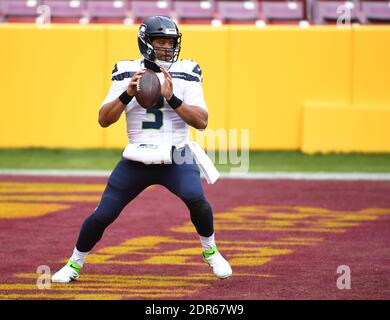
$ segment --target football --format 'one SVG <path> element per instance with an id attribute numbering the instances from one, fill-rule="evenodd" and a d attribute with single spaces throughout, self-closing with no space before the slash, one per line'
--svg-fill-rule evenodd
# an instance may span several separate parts
<path id="1" fill-rule="evenodd" d="M 136 92 L 135 97 L 138 103 L 144 108 L 150 108 L 156 104 L 161 95 L 161 86 L 160 81 L 158 77 L 155 72 L 147 68 L 145 72 L 139 80 L 138 83 Z"/>

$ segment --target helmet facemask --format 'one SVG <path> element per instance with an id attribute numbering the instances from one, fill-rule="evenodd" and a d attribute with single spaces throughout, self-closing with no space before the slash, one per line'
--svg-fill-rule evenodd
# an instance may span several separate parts
<path id="1" fill-rule="evenodd" d="M 172 64 L 178 60 L 181 48 L 181 35 L 175 23 L 167 17 L 154 17 L 145 21 L 145 23 L 141 24 L 138 33 L 138 43 L 140 51 L 146 60 L 156 64 L 160 67 L 162 66 L 169 68 Z M 169 48 L 153 45 L 151 41 L 158 38 L 173 39 L 173 47 Z M 154 20 L 152 23 L 150 19 Z M 156 24 L 157 20 L 159 24 Z"/>
<path id="2" fill-rule="evenodd" d="M 168 48 L 156 45 L 152 45 L 154 53 L 155 59 L 155 63 L 164 65 L 168 64 L 170 65 L 177 61 L 178 59 L 181 48 L 181 36 L 180 34 L 177 38 L 167 37 L 158 37 L 151 39 L 151 44 L 154 39 L 174 39 L 172 48 Z"/>

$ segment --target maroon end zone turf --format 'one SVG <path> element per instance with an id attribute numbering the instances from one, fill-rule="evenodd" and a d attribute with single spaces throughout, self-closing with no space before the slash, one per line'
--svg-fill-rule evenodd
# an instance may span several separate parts
<path id="1" fill-rule="evenodd" d="M 205 192 L 213 207 L 217 241 L 220 251 L 232 262 L 233 278 L 222 281 L 214 278 L 209 267 L 201 259 L 199 242 L 184 204 L 163 187 L 155 186 L 145 191 L 129 205 L 108 229 L 88 259 L 79 281 L 67 285 L 51 284 L 41 275 L 47 267 L 51 273 L 57 271 L 71 254 L 81 223 L 97 206 L 106 178 L 24 177 L 2 176 L 0 180 L 0 260 L 0 299 L 235 299 L 390 299 L 390 293 L 390 182 L 378 181 L 304 181 L 282 180 L 220 180 L 214 185 L 204 184 Z M 345 271 L 350 270 L 349 281 Z M 344 271 L 336 272 L 341 265 Z"/>

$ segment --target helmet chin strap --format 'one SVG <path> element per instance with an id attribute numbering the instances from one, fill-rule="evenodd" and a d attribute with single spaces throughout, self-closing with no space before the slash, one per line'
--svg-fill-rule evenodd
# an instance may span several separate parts
<path id="1" fill-rule="evenodd" d="M 164 67 L 167 69 L 169 69 L 173 63 L 174 62 L 169 62 L 156 59 L 154 62 L 146 59 L 144 59 L 143 62 L 145 67 L 155 72 L 161 72 L 160 67 Z"/>
<path id="2" fill-rule="evenodd" d="M 157 59 L 156 58 L 155 62 L 159 67 L 163 67 L 167 69 L 168 69 L 172 66 L 173 62 L 169 62 Z"/>

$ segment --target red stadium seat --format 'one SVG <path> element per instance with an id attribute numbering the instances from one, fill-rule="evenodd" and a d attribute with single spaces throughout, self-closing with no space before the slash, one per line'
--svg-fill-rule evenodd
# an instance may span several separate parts
<path id="1" fill-rule="evenodd" d="M 132 14 L 132 18 L 133 18 L 136 24 L 148 17 L 156 15 L 171 16 L 172 14 L 172 0 L 147 0 L 145 1 L 130 1 Z"/>
<path id="2" fill-rule="evenodd" d="M 333 24 L 337 22 L 343 15 L 347 14 L 350 18 L 350 22 L 359 22 L 358 15 L 358 9 L 353 1 L 337 0 L 330 1 L 326 0 L 314 0 L 313 7 L 313 19 L 316 24 L 324 24 L 329 23 Z"/>
<path id="3" fill-rule="evenodd" d="M 178 20 L 179 23 L 198 24 L 210 24 L 215 17 L 215 1 L 200 0 L 194 1 L 185 1 L 177 0 L 173 2 L 173 9 L 175 16 Z"/>
<path id="4" fill-rule="evenodd" d="M 79 23 L 81 18 L 86 16 L 86 0 L 43 0 L 42 3 L 49 6 L 51 11 L 51 22 L 70 23 Z"/>
<path id="5" fill-rule="evenodd" d="M 370 1 L 364 0 L 360 2 L 360 7 L 362 20 L 366 23 L 374 23 L 378 24 L 385 23 L 390 23 L 390 0 L 374 1 Z"/>
<path id="6" fill-rule="evenodd" d="M 304 1 L 300 0 L 293 0 L 289 1 L 285 0 L 273 1 L 266 0 L 260 2 L 261 9 L 262 19 L 268 23 L 289 24 L 295 24 L 301 21 L 306 19 L 305 9 L 305 5 Z"/>
<path id="7" fill-rule="evenodd" d="M 313 24 L 335 24 L 345 12 L 349 9 L 351 23 L 358 22 L 366 24 L 390 24 L 390 0 L 0 0 L 0 21 L 9 22 L 35 22 L 38 16 L 37 9 L 40 5 L 48 5 L 51 10 L 51 22 L 86 23 L 133 23 L 137 24 L 149 16 L 158 15 L 170 16 L 175 19 L 181 24 L 248 24 L 252 25 L 258 21 L 259 25 L 270 24 L 297 24 L 303 21 L 308 21 Z"/>
<path id="8" fill-rule="evenodd" d="M 23 0 L 2 0 L 0 3 L 0 10 L 2 13 L 2 20 L 9 22 L 34 22 L 38 15 L 37 11 L 37 7 L 41 4 L 41 0 L 29 0 L 31 1 Z"/>
<path id="9" fill-rule="evenodd" d="M 129 5 L 127 1 L 97 0 L 92 1 L 87 1 L 87 11 L 90 23 L 123 23 L 125 19 L 129 16 Z"/>
<path id="10" fill-rule="evenodd" d="M 245 24 L 249 23 L 253 23 L 260 18 L 258 7 L 258 1 L 219 1 L 216 3 L 217 7 L 217 16 L 223 23 L 230 24 L 245 23 Z"/>

